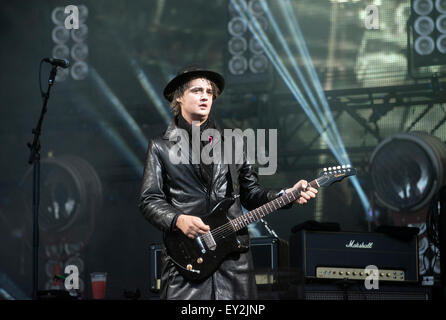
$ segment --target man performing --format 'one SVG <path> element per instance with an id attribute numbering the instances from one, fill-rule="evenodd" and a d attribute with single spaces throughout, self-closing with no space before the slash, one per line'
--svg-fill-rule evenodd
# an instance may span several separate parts
<path id="1" fill-rule="evenodd" d="M 225 82 L 221 74 L 198 67 L 186 67 L 172 80 L 167 85 L 164 90 L 164 95 L 172 107 L 174 117 L 163 136 L 151 140 L 148 148 L 139 205 L 141 212 L 148 221 L 163 232 L 164 238 L 171 233 L 181 232 L 192 240 L 209 233 L 210 228 L 200 217 L 208 215 L 216 204 L 223 199 L 235 196 L 236 200 L 227 211 L 227 218 L 232 219 L 239 217 L 243 214 L 241 205 L 250 211 L 286 193 L 300 190 L 300 196 L 294 203 L 303 204 L 316 196 L 317 190 L 309 186 L 306 180 L 300 180 L 291 188 L 280 191 L 265 188 L 258 183 L 258 175 L 245 158 L 243 163 L 210 163 L 206 162 L 172 163 L 171 159 L 173 148 L 179 137 L 185 141 L 192 141 L 192 131 L 199 129 L 192 125 L 199 125 L 200 136 L 204 129 L 214 129 L 223 132 L 210 114 L 213 102 L 223 91 Z M 163 247 L 162 254 L 161 289 L 160 299 L 216 299 L 220 300 L 257 299 L 257 292 L 251 250 L 228 254 L 217 269 L 208 277 L 199 281 L 192 281 L 185 278 L 179 271 L 180 266 Z M 236 238 L 241 246 L 249 247 L 249 235 L 246 227 L 236 232 Z M 205 146 L 214 142 L 210 135 L 209 140 L 200 142 L 200 152 Z M 223 133 L 219 135 L 224 139 Z"/>

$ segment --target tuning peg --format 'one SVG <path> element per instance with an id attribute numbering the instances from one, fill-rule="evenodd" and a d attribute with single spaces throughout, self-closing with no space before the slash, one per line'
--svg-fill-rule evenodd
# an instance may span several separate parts
<path id="1" fill-rule="evenodd" d="M 345 167 L 350 168 L 351 168 L 351 165 L 349 164 Z"/>
<path id="2" fill-rule="evenodd" d="M 345 169 L 346 166 L 344 165 L 342 165 L 342 169 Z"/>
<path id="3" fill-rule="evenodd" d="M 341 168 L 341 166 L 337 166 L 337 169 L 340 170 Z"/>
<path id="4" fill-rule="evenodd" d="M 324 166 L 323 171 L 326 172 L 327 170 L 326 166 L 325 168 Z"/>
<path id="5" fill-rule="evenodd" d="M 328 167 L 328 171 L 331 171 L 332 168 L 330 167 Z"/>

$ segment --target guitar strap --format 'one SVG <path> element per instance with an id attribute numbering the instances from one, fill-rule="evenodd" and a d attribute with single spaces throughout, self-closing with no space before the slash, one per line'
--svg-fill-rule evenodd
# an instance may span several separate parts
<path id="1" fill-rule="evenodd" d="M 230 161 L 228 165 L 228 167 L 231 177 L 233 189 L 233 193 L 232 196 L 240 205 L 240 201 L 239 197 L 240 197 L 239 181 L 238 177 L 236 173 L 236 168 L 235 164 Z M 217 130 L 221 133 L 224 132 L 220 126 L 217 122 L 215 122 L 215 126 Z M 235 148 L 234 144 L 231 143 L 232 151 L 232 155 L 236 154 L 235 153 Z M 224 133 L 221 137 L 224 142 L 225 138 Z"/>
<path id="2" fill-rule="evenodd" d="M 237 199 L 240 195 L 239 186 L 238 176 L 237 178 L 235 164 L 230 163 L 228 165 L 231 177 L 233 188 L 233 197 Z"/>

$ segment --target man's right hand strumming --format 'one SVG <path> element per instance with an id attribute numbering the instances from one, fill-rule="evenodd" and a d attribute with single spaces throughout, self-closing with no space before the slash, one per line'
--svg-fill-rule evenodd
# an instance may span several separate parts
<path id="1" fill-rule="evenodd" d="M 180 214 L 176 222 L 176 227 L 182 231 L 186 236 L 192 239 L 196 238 L 199 234 L 204 234 L 210 230 L 209 226 L 204 224 L 202 220 L 198 217 L 184 214 Z"/>

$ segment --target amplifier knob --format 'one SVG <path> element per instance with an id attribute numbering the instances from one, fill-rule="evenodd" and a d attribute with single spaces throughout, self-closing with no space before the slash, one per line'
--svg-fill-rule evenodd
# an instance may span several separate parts
<path id="1" fill-rule="evenodd" d="M 392 275 L 389 273 L 387 273 L 387 277 L 390 277 Z"/>
<path id="2" fill-rule="evenodd" d="M 357 272 L 353 272 L 353 275 L 356 276 L 357 274 Z"/>
<path id="3" fill-rule="evenodd" d="M 343 272 L 341 271 L 338 273 L 341 275 L 343 275 Z"/>
<path id="4" fill-rule="evenodd" d="M 383 277 L 384 277 L 384 273 L 380 273 L 380 276 Z"/>
<path id="5" fill-rule="evenodd" d="M 350 271 L 349 273 L 347 270 L 346 275 L 350 275 Z"/>
<path id="6" fill-rule="evenodd" d="M 362 272 L 359 273 L 361 277 L 362 276 L 365 274 Z"/>

